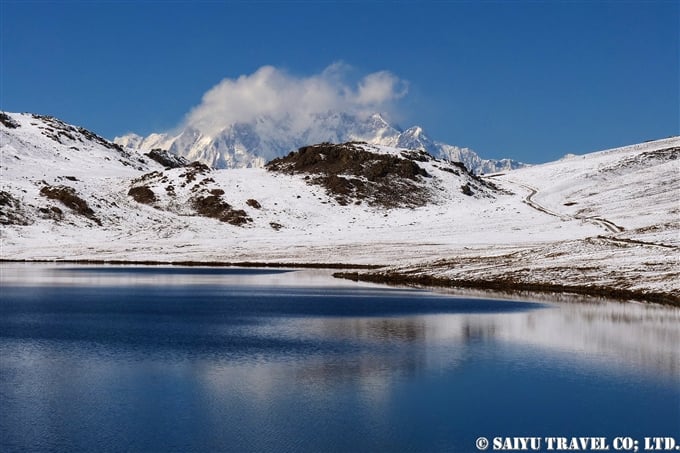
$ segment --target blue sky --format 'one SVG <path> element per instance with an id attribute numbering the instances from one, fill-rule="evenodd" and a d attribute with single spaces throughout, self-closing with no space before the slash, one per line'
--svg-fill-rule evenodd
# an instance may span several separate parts
<path id="1" fill-rule="evenodd" d="M 510 157 L 533 163 L 555 160 L 566 153 L 581 153 L 679 134 L 680 2 L 607 2 L 310 1 L 174 2 L 146 1 L 105 2 L 0 0 L 0 108 L 9 111 L 26 111 L 53 115 L 111 138 L 132 131 L 142 134 L 170 129 L 180 124 L 208 91 L 223 80 L 253 75 L 262 66 L 271 65 L 293 80 L 314 77 L 338 61 L 344 63 L 343 81 L 351 86 L 369 74 L 387 70 L 409 90 L 387 107 L 402 127 L 420 124 L 433 139 L 472 148 L 484 157 Z"/>

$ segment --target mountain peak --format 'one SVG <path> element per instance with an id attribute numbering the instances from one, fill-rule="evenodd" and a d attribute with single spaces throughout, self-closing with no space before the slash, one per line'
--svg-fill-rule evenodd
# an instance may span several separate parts
<path id="1" fill-rule="evenodd" d="M 252 122 L 227 124 L 214 134 L 188 127 L 175 136 L 167 134 L 152 134 L 142 139 L 134 134 L 116 138 L 115 142 L 126 147 L 137 148 L 147 151 L 156 148 L 162 148 L 193 161 L 198 160 L 216 168 L 262 167 L 267 162 L 301 147 L 322 142 L 338 143 L 361 141 L 373 144 L 415 150 L 423 150 L 434 156 L 462 162 L 474 173 L 501 171 L 525 166 L 518 162 L 508 160 L 498 161 L 482 159 L 470 150 L 451 152 L 462 148 L 437 142 L 428 137 L 421 126 L 414 126 L 404 131 L 390 124 L 381 113 L 376 113 L 366 116 L 334 111 L 311 116 L 308 124 L 301 125 L 288 118 L 276 120 L 263 116 Z"/>
<path id="2" fill-rule="evenodd" d="M 384 125 L 385 126 L 390 126 L 387 120 L 379 113 L 374 113 L 369 116 L 370 120 L 376 123 L 380 123 Z"/>
<path id="3" fill-rule="evenodd" d="M 405 131 L 404 130 L 404 135 L 408 135 L 414 137 L 418 137 L 424 133 L 422 127 L 418 126 L 413 126 Z"/>

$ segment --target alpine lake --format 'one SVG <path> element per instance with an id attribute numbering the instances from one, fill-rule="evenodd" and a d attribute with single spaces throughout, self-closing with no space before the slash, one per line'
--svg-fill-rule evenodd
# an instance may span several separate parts
<path id="1" fill-rule="evenodd" d="M 461 294 L 392 287 L 334 279 L 328 270 L 144 266 L 88 266 L 42 263 L 1 263 L 0 274 L 0 452 L 418 452 L 502 450 L 575 450 L 645 451 L 646 447 L 680 445 L 680 308 L 570 296 L 543 296 L 540 301 L 472 293 Z"/>

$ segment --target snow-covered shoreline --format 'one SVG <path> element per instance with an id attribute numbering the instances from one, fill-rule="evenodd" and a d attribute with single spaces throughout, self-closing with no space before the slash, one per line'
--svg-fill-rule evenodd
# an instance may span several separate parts
<path id="1" fill-rule="evenodd" d="M 98 253 L 69 258 L 46 258 L 2 259 L 0 262 L 21 262 L 96 265 L 192 266 L 215 267 L 315 268 L 336 270 L 335 277 L 383 284 L 499 291 L 507 294 L 527 292 L 550 295 L 558 293 L 575 294 L 621 300 L 631 300 L 649 302 L 680 307 L 680 297 L 676 287 L 679 276 L 677 268 L 677 249 L 662 256 L 638 251 L 628 259 L 628 266 L 623 266 L 624 258 L 612 254 L 628 255 L 627 249 L 610 249 L 605 242 L 589 241 L 582 244 L 552 244 L 539 248 L 518 247 L 501 250 L 495 248 L 458 251 L 447 258 L 414 262 L 407 265 L 385 265 L 361 256 L 346 254 L 348 261 L 326 261 L 321 251 L 328 251 L 328 246 L 321 250 L 313 247 L 299 251 L 297 256 L 280 251 L 274 260 L 255 255 L 241 255 L 239 260 L 209 261 L 193 254 L 172 258 L 161 253 L 156 259 L 132 260 L 114 254 L 103 260 Z M 404 251 L 414 245 L 393 246 L 390 250 L 381 250 L 364 243 L 355 247 L 373 251 L 373 255 L 391 256 L 399 250 Z M 665 260 L 665 270 L 653 269 L 643 272 L 635 265 L 650 259 Z M 563 257 L 559 263 L 546 257 L 548 250 L 559 250 Z M 589 244 L 592 249 L 573 252 Z"/>

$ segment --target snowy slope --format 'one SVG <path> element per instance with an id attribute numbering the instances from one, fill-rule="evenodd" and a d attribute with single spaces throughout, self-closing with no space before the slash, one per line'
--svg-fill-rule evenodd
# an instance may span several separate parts
<path id="1" fill-rule="evenodd" d="M 415 209 L 409 208 L 390 210 L 380 207 L 364 206 L 342 206 L 323 188 L 308 184 L 302 176 L 278 174 L 257 168 L 224 171 L 205 169 L 190 184 L 185 176 L 187 169 L 166 169 L 141 153 L 123 149 L 108 142 L 89 142 L 80 135 L 55 141 L 49 134 L 77 130 L 72 126 L 63 124 L 57 120 L 29 115 L 9 114 L 20 127 L 12 129 L 2 126 L 2 190 L 19 200 L 23 210 L 31 222 L 28 228 L 9 228 L 2 232 L 8 236 L 15 233 L 23 235 L 30 230 L 67 230 L 71 227 L 93 224 L 87 219 L 63 209 L 67 222 L 59 224 L 40 215 L 40 209 L 60 205 L 59 200 L 50 200 L 39 193 L 44 186 L 67 186 L 75 189 L 78 195 L 89 204 L 102 221 L 104 230 L 129 228 L 134 224 L 146 225 L 162 222 L 161 230 L 186 228 L 188 222 L 206 223 L 212 227 L 225 228 L 211 219 L 187 218 L 192 212 L 192 188 L 204 180 L 210 180 L 200 191 L 223 190 L 222 198 L 236 209 L 245 209 L 254 222 L 246 228 L 235 228 L 234 235 L 244 239 L 252 233 L 252 228 L 260 227 L 270 234 L 272 222 L 278 222 L 290 231 L 304 231 L 304 235 L 313 235 L 308 222 L 326 231 L 326 224 L 342 225 L 343 236 L 355 236 L 352 225 L 361 225 L 361 231 L 389 226 L 388 218 L 393 217 L 399 223 L 417 225 L 422 219 Z M 464 195 L 461 186 L 477 184 L 473 178 L 455 165 L 431 159 L 419 164 L 432 176 L 423 180 L 433 195 L 432 205 L 422 209 L 445 211 L 449 204 L 465 206 L 466 210 L 478 204 L 486 206 L 490 201 L 491 194 Z M 131 188 L 142 185 L 145 175 L 158 200 L 151 204 L 138 203 L 128 193 Z M 362 145 L 371 152 L 404 155 L 404 150 L 380 146 Z M 257 199 L 263 207 L 258 209 L 248 206 L 248 199 Z M 173 215 L 177 226 L 168 225 L 168 215 Z M 9 244 L 5 243 L 4 253 L 9 250 Z M 215 240 L 207 235 L 206 242 Z"/>
<path id="2" fill-rule="evenodd" d="M 0 221 L 6 224 L 12 211 L 16 217 L 23 218 L 25 223 L 51 223 L 53 219 L 67 217 L 67 221 L 76 226 L 94 225 L 93 219 L 100 221 L 110 218 L 115 219 L 124 214 L 116 204 L 121 197 L 120 188 L 130 178 L 149 169 L 160 167 L 156 162 L 141 154 L 128 151 L 84 129 L 66 124 L 55 118 L 28 114 L 11 114 L 0 128 L 0 149 L 2 156 L 0 167 L 0 188 L 3 192 L 5 201 L 3 211 L 0 215 Z M 97 214 L 89 217 L 82 215 L 69 215 L 70 209 L 63 209 L 63 203 L 48 196 L 52 188 L 59 188 L 63 193 L 72 192 L 73 199 L 89 200 L 88 208 L 97 210 Z M 9 203 L 10 197 L 18 203 Z M 16 209 L 10 209 L 12 204 L 16 204 Z"/>
<path id="3" fill-rule="evenodd" d="M 609 230 L 621 238 L 642 239 L 680 246 L 678 231 L 680 220 L 680 141 L 676 137 L 580 156 L 570 155 L 557 162 L 519 170 L 505 176 L 500 179 L 537 192 L 532 199 L 552 212 L 571 218 L 578 218 L 595 222 L 604 218 L 610 226 Z"/>
<path id="4" fill-rule="evenodd" d="M 403 264 L 363 277 L 371 280 L 415 283 L 437 279 L 444 284 L 454 282 L 475 287 L 475 282 L 496 282 L 495 288 L 509 288 L 571 290 L 621 297 L 643 293 L 650 299 L 669 300 L 680 306 L 680 167 L 680 136 L 579 156 L 569 156 L 559 161 L 494 175 L 488 178 L 519 196 L 526 206 L 560 221 L 562 235 L 557 241 L 529 242 L 519 247 L 509 244 L 492 246 L 496 254 L 488 250 L 459 251 L 453 258 Z M 576 221 L 600 228 L 596 235 L 579 238 L 572 224 Z M 529 225 L 523 232 L 534 230 Z"/>
<path id="5" fill-rule="evenodd" d="M 189 126 L 174 133 L 152 134 L 147 137 L 131 134 L 115 138 L 115 142 L 127 148 L 149 150 L 156 148 L 164 149 L 193 161 L 197 160 L 216 168 L 262 167 L 265 163 L 300 147 L 321 142 L 342 143 L 350 141 L 363 141 L 372 144 L 411 149 L 421 149 L 437 157 L 463 163 L 475 174 L 503 171 L 524 166 L 520 163 L 509 159 L 497 160 L 482 159 L 472 150 L 445 144 L 431 140 L 418 126 L 402 131 L 391 125 L 379 113 L 364 118 L 344 113 L 330 112 L 324 115 L 315 115 L 311 122 L 302 128 L 288 121 L 262 117 L 252 123 L 239 123 L 226 125 L 218 134 L 211 136 Z"/>
<path id="6" fill-rule="evenodd" d="M 3 259 L 63 259 L 149 261 L 336 263 L 389 266 L 380 272 L 394 276 L 421 276 L 480 282 L 494 280 L 524 284 L 626 289 L 641 294 L 679 294 L 678 251 L 680 247 L 678 157 L 679 137 L 582 156 L 486 177 L 484 182 L 448 162 L 392 146 L 361 144 L 350 145 L 375 156 L 362 164 L 360 173 L 353 167 L 343 167 L 332 179 L 341 185 L 329 185 L 318 167 L 301 165 L 309 160 L 301 154 L 288 164 L 294 170 L 255 168 L 216 170 L 197 164 L 169 169 L 138 151 L 120 148 L 89 133 L 48 118 L 8 113 L 0 126 L 0 245 Z M 355 187 L 374 184 L 370 177 L 380 168 L 381 156 L 393 156 L 401 166 L 402 160 L 423 170 L 408 180 L 426 194 L 423 202 L 384 204 L 358 196 Z M 90 214 L 62 197 L 49 197 L 57 187 L 68 187 L 92 210 Z M 340 198 L 331 188 L 352 188 Z M 381 179 L 380 190 L 390 189 L 390 179 Z"/>

